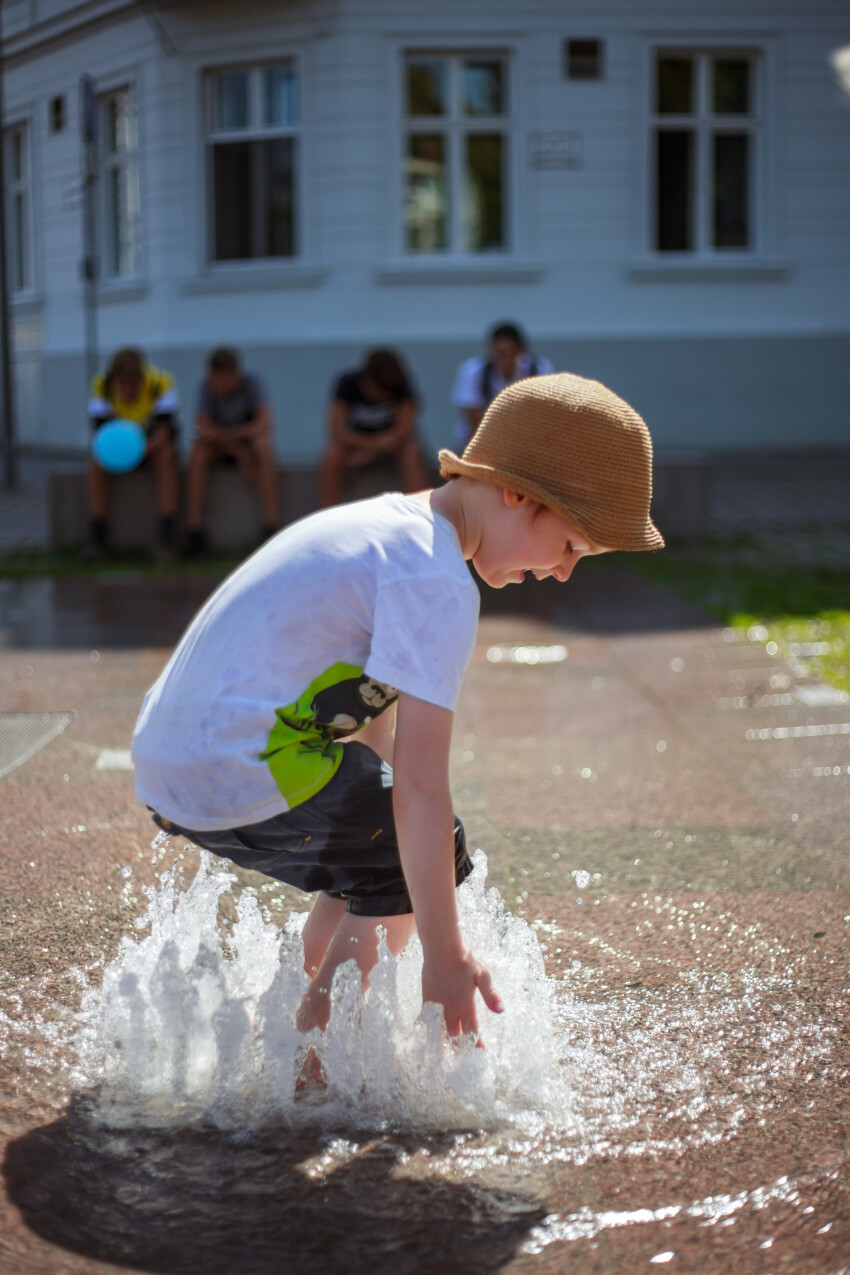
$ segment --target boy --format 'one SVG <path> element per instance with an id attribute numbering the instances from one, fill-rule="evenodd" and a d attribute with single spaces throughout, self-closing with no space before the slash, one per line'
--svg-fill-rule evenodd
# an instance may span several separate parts
<path id="1" fill-rule="evenodd" d="M 201 556 L 207 548 L 203 517 L 209 469 L 214 462 L 224 460 L 237 461 L 251 483 L 258 488 L 263 518 L 261 541 L 269 538 L 278 529 L 277 465 L 273 447 L 272 417 L 267 391 L 259 375 L 243 369 L 239 352 L 229 347 L 220 347 L 212 351 L 207 362 L 207 374 L 199 387 L 197 411 L 197 433 L 189 459 L 187 474 L 187 557 Z"/>
<path id="2" fill-rule="evenodd" d="M 457 370 L 451 400 L 459 410 L 455 431 L 455 444 L 462 448 L 466 446 L 478 427 L 484 412 L 495 396 L 510 384 L 526 377 L 553 373 L 554 369 L 549 360 L 530 351 L 526 336 L 515 323 L 500 323 L 493 328 L 488 337 L 488 353 L 485 357 L 476 356 L 465 360 Z"/>
<path id="3" fill-rule="evenodd" d="M 400 356 L 392 349 L 377 349 L 370 351 L 361 367 L 341 374 L 334 383 L 328 421 L 328 444 L 320 464 L 319 481 L 321 505 L 326 508 L 343 502 L 346 473 L 391 457 L 395 463 L 404 492 L 418 491 L 427 484 L 427 471 L 416 432 L 417 396 L 409 374 Z"/>
<path id="4" fill-rule="evenodd" d="M 476 635 L 479 597 L 466 562 L 492 587 L 521 582 L 526 572 L 566 581 L 581 557 L 616 550 L 661 548 L 663 540 L 649 518 L 652 443 L 638 413 L 603 386 L 566 373 L 520 381 L 496 398 L 463 456 L 440 452 L 445 487 L 407 497 L 396 493 L 313 515 L 276 536 L 226 580 L 197 616 L 145 701 L 134 738 L 137 796 L 154 810 L 159 825 L 252 869 L 319 893 L 304 930 L 305 968 L 312 981 L 299 1010 L 300 1028 L 325 1027 L 329 1016 L 329 991 L 336 966 L 354 956 L 365 982 L 377 958 L 377 926 L 384 926 L 390 951 L 399 952 L 417 925 L 423 948 L 422 1000 L 442 1003 L 448 1034 L 478 1033 L 475 989 L 494 1013 L 503 1007 L 489 975 L 464 945 L 457 921 L 455 887 L 470 871 L 462 826 L 452 812 L 448 775 L 453 709 Z"/>
<path id="5" fill-rule="evenodd" d="M 88 414 L 93 433 L 113 419 L 130 419 L 143 427 L 148 438 L 144 460 L 153 468 L 159 520 L 157 558 L 166 560 L 172 557 L 176 539 L 178 503 L 178 474 L 176 446 L 179 400 L 176 382 L 172 374 L 149 363 L 142 351 L 128 347 L 115 351 L 105 372 L 97 375 L 92 382 L 88 404 Z M 88 474 L 89 538 L 82 555 L 85 562 L 99 562 L 104 558 L 107 546 L 110 476 L 91 455 Z"/>

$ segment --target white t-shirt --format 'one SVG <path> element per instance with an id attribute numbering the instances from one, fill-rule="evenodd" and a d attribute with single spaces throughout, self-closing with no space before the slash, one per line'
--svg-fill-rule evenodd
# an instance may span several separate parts
<path id="1" fill-rule="evenodd" d="M 465 414 L 465 409 L 476 408 L 483 411 L 497 394 L 509 384 L 529 376 L 533 367 L 536 375 L 550 374 L 554 370 L 550 361 L 544 357 L 533 355 L 526 350 L 518 356 L 515 376 L 509 380 L 505 379 L 497 367 L 492 365 L 486 381 L 492 393 L 488 396 L 484 391 L 484 370 L 488 363 L 488 358 L 479 356 L 470 358 L 461 363 L 456 374 L 452 395 L 452 403 L 460 409 L 455 428 L 455 444 L 460 451 L 466 446 L 471 435 L 470 425 Z"/>
<path id="2" fill-rule="evenodd" d="M 476 636 L 479 598 L 451 522 L 416 500 L 394 493 L 314 514 L 276 535 L 226 579 L 196 616 L 144 702 L 133 740 L 137 797 L 167 819 L 190 830 L 224 829 L 265 820 L 315 795 L 335 773 L 343 753 L 338 739 L 355 731 L 391 704 L 399 691 L 453 711 Z"/>

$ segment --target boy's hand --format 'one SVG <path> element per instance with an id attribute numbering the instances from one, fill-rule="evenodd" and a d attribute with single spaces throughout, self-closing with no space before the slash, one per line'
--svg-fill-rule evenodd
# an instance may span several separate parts
<path id="1" fill-rule="evenodd" d="M 454 819 L 448 778 L 453 712 L 400 692 L 397 704 L 397 721 L 393 757 L 394 781 L 393 798 L 400 857 L 424 953 L 422 983 L 423 1001 L 441 1004 L 449 1036 L 478 1032 L 475 996 L 477 988 L 491 1012 L 501 1012 L 504 1007 L 487 971 L 463 944 L 457 918 Z"/>
<path id="2" fill-rule="evenodd" d="M 480 992 L 488 1008 L 495 1013 L 503 1013 L 504 1006 L 500 996 L 493 987 L 490 972 L 464 947 L 460 953 L 447 958 L 426 958 L 423 969 L 422 980 L 423 1003 L 431 1002 L 442 1004 L 447 1032 L 450 1037 L 470 1033 L 477 1037 L 479 1033 L 475 999 L 476 989 Z"/>

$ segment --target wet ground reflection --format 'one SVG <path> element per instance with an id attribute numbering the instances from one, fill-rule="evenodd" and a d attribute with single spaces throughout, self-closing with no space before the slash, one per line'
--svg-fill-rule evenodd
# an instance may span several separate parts
<path id="1" fill-rule="evenodd" d="M 37 649 L 126 648 L 173 645 L 221 578 L 210 572 L 166 575 L 129 571 L 123 574 L 0 580 L 0 648 Z M 603 633 L 702 627 L 707 619 L 695 606 L 642 579 L 627 568 L 606 563 L 575 575 L 567 592 L 554 580 L 539 582 L 530 579 L 516 587 L 497 590 L 480 585 L 482 615 L 522 615 Z"/>
<path id="2" fill-rule="evenodd" d="M 0 580 L 0 648 L 52 649 L 97 648 L 129 649 L 174 644 L 218 581 L 208 574 L 150 577 L 141 572 L 117 576 L 40 578 L 20 580 Z"/>
<path id="3" fill-rule="evenodd" d="M 405 1176 L 406 1160 L 447 1151 L 446 1139 L 418 1138 L 410 1133 L 367 1137 L 284 1127 L 228 1137 L 212 1129 L 107 1129 L 91 1120 L 85 1100 L 76 1100 L 63 1117 L 10 1143 L 3 1168 L 8 1193 L 30 1229 L 53 1244 L 97 1260 L 172 1275 L 261 1275 L 284 1270 L 291 1275 L 328 1269 L 328 1255 L 333 1252 L 335 1268 L 350 1271 L 483 1272 L 496 1271 L 508 1262 L 546 1212 L 535 1199 L 514 1190 L 493 1189 L 440 1177 Z"/>

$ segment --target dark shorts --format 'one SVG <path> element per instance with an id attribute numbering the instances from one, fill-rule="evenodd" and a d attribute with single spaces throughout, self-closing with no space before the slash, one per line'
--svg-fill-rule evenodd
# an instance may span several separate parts
<path id="1" fill-rule="evenodd" d="M 358 915 L 378 917 L 411 913 L 412 909 L 399 858 L 392 802 L 393 771 L 369 746 L 352 741 L 343 746 L 343 759 L 335 775 L 315 797 L 284 813 L 264 821 L 227 830 L 197 831 L 173 824 L 154 813 L 155 822 L 166 831 L 183 836 L 203 848 L 231 860 L 240 867 L 256 870 L 307 892 L 322 891 L 347 903 L 347 910 Z M 455 883 L 460 884 L 472 871 L 462 824 L 455 815 Z"/>

